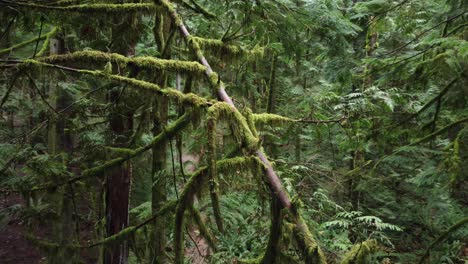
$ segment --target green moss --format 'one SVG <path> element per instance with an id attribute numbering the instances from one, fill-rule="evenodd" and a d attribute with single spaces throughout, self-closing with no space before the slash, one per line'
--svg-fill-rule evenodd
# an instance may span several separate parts
<path id="1" fill-rule="evenodd" d="M 162 141 L 169 138 L 175 136 L 180 130 L 188 125 L 190 120 L 190 114 L 186 113 L 175 121 L 162 132 L 153 138 L 150 143 L 142 147 L 132 150 L 120 148 L 114 148 L 112 149 L 126 156 L 116 158 L 105 162 L 101 165 L 85 170 L 81 173 L 83 177 L 88 177 L 97 175 L 101 175 L 104 171 L 116 166 L 149 150 L 154 146 L 158 144 Z"/>
<path id="2" fill-rule="evenodd" d="M 117 244 L 127 239 L 129 236 L 134 234 L 134 232 L 138 229 L 134 226 L 130 226 L 122 230 L 118 233 L 108 237 L 98 243 L 101 245 L 104 245 Z"/>
<path id="3" fill-rule="evenodd" d="M 123 157 L 131 157 L 135 156 L 136 153 L 135 150 L 126 148 L 108 147 L 105 148 L 111 152 Z"/>
<path id="4" fill-rule="evenodd" d="M 35 43 L 42 40 L 50 38 L 50 36 L 51 36 L 56 33 L 56 28 L 53 29 L 53 30 L 48 33 L 44 35 L 40 36 L 34 38 L 12 46 L 8 48 L 0 50 L 0 55 L 2 55 L 11 52 L 15 50 L 26 46 L 30 44 Z"/>
<path id="5" fill-rule="evenodd" d="M 176 102 L 196 108 L 206 107 L 213 104 L 206 99 L 193 93 L 185 94 L 173 88 L 165 88 L 163 89 L 159 86 L 155 84 L 148 82 L 132 78 L 116 75 L 106 74 L 100 71 L 86 70 L 81 70 L 73 69 L 69 68 L 70 71 L 81 74 L 89 75 L 122 83 L 130 85 L 136 88 L 152 91 L 164 96 L 168 97 Z M 41 68 L 45 67 L 62 69 L 66 69 L 66 67 L 62 67 L 57 65 L 51 64 L 36 60 L 29 59 L 24 61 L 16 67 L 21 68 Z"/>
<path id="6" fill-rule="evenodd" d="M 361 243 L 354 245 L 349 252 L 346 253 L 341 262 L 341 264 L 366 264 L 371 262 L 370 258 L 372 254 L 378 251 L 378 243 L 374 240 L 368 240 Z"/>
<path id="7" fill-rule="evenodd" d="M 321 264 L 326 264 L 326 260 L 325 256 L 319 246 L 315 240 L 306 223 L 302 216 L 301 208 L 303 207 L 302 201 L 297 197 L 293 197 L 291 204 L 291 212 L 294 222 L 293 234 L 298 246 L 301 250 L 306 263 Z"/>
<path id="8" fill-rule="evenodd" d="M 190 41 L 195 42 L 201 49 L 209 51 L 212 53 L 219 53 L 223 54 L 223 58 L 225 59 L 241 57 L 248 60 L 252 60 L 264 57 L 265 48 L 257 46 L 253 48 L 245 48 L 237 45 L 225 44 L 222 40 L 216 39 L 211 39 L 194 36 L 190 36 Z"/>
<path id="9" fill-rule="evenodd" d="M 48 33 L 44 42 L 41 48 L 37 54 L 35 55 L 38 57 L 40 57 L 44 55 L 49 49 L 50 41 L 51 37 L 53 37 L 57 32 L 58 28 L 56 27 L 54 27 L 51 32 Z"/>
<path id="10" fill-rule="evenodd" d="M 184 217 L 186 209 L 192 207 L 194 194 L 203 188 L 206 182 L 208 167 L 203 167 L 193 173 L 180 195 L 176 210 L 174 229 L 173 238 L 174 236 L 174 246 L 175 258 L 174 263 L 181 264 L 183 263 L 184 249 L 184 239 L 183 235 L 184 225 Z M 256 162 L 255 159 L 243 157 L 237 157 L 233 158 L 225 159 L 216 162 L 216 165 L 219 170 L 228 173 L 234 173 L 239 169 L 243 169 L 251 167 L 247 162 Z"/>
<path id="11" fill-rule="evenodd" d="M 97 13 L 118 14 L 135 12 L 144 13 L 153 13 L 157 8 L 154 4 L 150 3 L 135 3 L 113 4 L 83 4 L 79 5 L 57 6 L 43 5 L 25 2 L 16 2 L 11 5 L 19 8 L 39 10 L 44 12 L 49 11 L 71 12 L 86 13 Z"/>
<path id="12" fill-rule="evenodd" d="M 287 117 L 284 117 L 280 115 L 267 113 L 263 113 L 261 114 L 253 114 L 253 122 L 257 125 L 270 125 L 274 126 L 281 125 L 288 122 L 294 122 L 298 121 Z"/>
<path id="13" fill-rule="evenodd" d="M 39 60 L 47 63 L 68 62 L 77 62 L 92 63 L 99 62 L 104 63 L 111 62 L 117 64 L 122 69 L 128 68 L 129 66 L 133 66 L 145 69 L 157 71 L 168 71 L 188 73 L 199 75 L 204 74 L 206 69 L 204 66 L 197 62 L 171 60 L 159 59 L 151 57 L 128 57 L 115 53 L 106 53 L 99 51 L 79 51 L 73 53 L 62 55 L 57 55 L 41 58 Z"/>
<path id="14" fill-rule="evenodd" d="M 211 119 L 229 122 L 233 130 L 237 143 L 249 150 L 253 150 L 258 147 L 259 139 L 253 135 L 250 129 L 246 119 L 239 111 L 228 104 L 224 102 L 218 102 L 210 107 L 208 110 L 208 118 Z"/>
<path id="15" fill-rule="evenodd" d="M 262 256 L 252 259 L 246 259 L 238 260 L 237 263 L 242 264 L 260 264 L 262 261 Z"/>

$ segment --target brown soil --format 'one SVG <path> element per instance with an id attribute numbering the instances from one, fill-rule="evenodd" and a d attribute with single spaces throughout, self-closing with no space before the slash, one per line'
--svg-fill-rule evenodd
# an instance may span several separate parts
<path id="1" fill-rule="evenodd" d="M 5 219 L 6 220 L 1 222 L 7 224 L 0 227 L 0 262 L 6 264 L 32 264 L 41 263 L 42 257 L 38 249 L 33 246 L 30 242 L 26 240 L 23 234 L 25 229 L 23 221 L 15 216 L 11 218 Z M 24 201 L 18 194 L 10 194 L 3 195 L 0 201 L 0 207 L 2 211 L 13 205 L 19 204 L 24 205 Z"/>

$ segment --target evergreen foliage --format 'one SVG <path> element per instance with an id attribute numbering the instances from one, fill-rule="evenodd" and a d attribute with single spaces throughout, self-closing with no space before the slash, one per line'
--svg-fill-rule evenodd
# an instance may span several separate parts
<path id="1" fill-rule="evenodd" d="M 263 0 L 248 1 L 168 0 L 141 1 L 85 0 L 22 1 L 0 0 L 0 117 L 0 191 L 5 195 L 5 208 L 0 209 L 0 233 L 14 226 L 47 263 L 313 263 L 463 263 L 467 261 L 468 169 L 468 7 L 467 1 L 419 0 L 388 1 L 372 0 Z"/>

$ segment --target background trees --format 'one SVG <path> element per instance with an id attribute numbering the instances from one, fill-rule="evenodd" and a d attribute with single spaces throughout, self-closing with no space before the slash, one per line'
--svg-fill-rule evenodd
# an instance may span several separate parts
<path id="1" fill-rule="evenodd" d="M 25 220 L 25 237 L 40 249 L 47 262 L 87 262 L 125 263 L 129 261 L 148 263 L 181 262 L 184 257 L 194 262 L 204 259 L 216 263 L 243 261 L 270 263 L 306 262 L 355 263 L 415 263 L 421 259 L 429 263 L 461 263 L 466 256 L 466 185 L 467 114 L 466 67 L 467 58 L 466 21 L 468 6 L 462 1 L 154 1 L 1 1 L 1 66 L 1 185 L 6 198 L 2 215 L 5 228 Z M 274 167 L 274 171 L 255 155 L 262 145 Z M 275 183 L 275 173 L 283 185 Z M 236 108 L 229 106 L 231 98 Z"/>

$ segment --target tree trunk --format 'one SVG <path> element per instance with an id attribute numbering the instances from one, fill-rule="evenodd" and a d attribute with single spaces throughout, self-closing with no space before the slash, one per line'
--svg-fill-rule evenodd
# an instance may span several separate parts
<path id="1" fill-rule="evenodd" d="M 166 171 L 167 147 L 167 141 L 163 141 L 152 149 L 153 156 L 152 165 L 152 180 L 153 184 L 152 191 L 152 213 L 158 212 L 167 201 L 167 175 Z M 158 264 L 168 262 L 165 249 L 166 247 L 167 221 L 166 217 L 162 216 L 154 219 L 153 231 L 150 243 L 150 263 Z M 156 44 L 160 53 L 164 59 L 170 59 L 170 47 L 172 24 L 170 18 L 160 13 L 155 18 L 155 26 L 153 30 Z M 156 135 L 162 132 L 167 124 L 168 114 L 168 103 L 166 99 L 158 96 L 154 101 L 153 106 L 153 134 Z M 167 74 L 161 74 L 156 78 L 156 82 L 162 87 L 166 87 L 167 79 Z"/>

